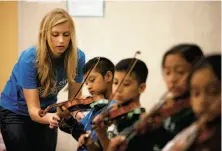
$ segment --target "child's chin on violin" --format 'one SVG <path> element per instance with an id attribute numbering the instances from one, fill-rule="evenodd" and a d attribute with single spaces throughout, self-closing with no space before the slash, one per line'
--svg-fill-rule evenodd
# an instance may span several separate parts
<path id="1" fill-rule="evenodd" d="M 197 118 L 198 119 L 188 127 L 178 134 L 169 142 L 166 145 L 163 149 L 163 151 L 178 151 L 174 148 L 183 142 L 181 146 L 180 145 L 180 150 L 187 151 L 205 151 L 203 150 L 212 151 L 217 151 L 221 150 L 221 54 L 217 54 L 208 56 L 201 60 L 198 64 L 193 70 L 187 82 L 189 86 L 190 90 L 191 106 Z"/>
<path id="2" fill-rule="evenodd" d="M 78 151 L 82 150 L 82 151 L 98 149 L 99 148 L 98 141 L 97 137 L 92 129 L 92 120 L 95 116 L 101 112 L 103 108 L 107 105 L 109 101 L 108 100 L 110 97 L 112 92 L 112 88 L 114 69 L 114 65 L 109 59 L 102 57 L 97 57 L 88 61 L 84 66 L 83 70 L 84 74 L 84 78 L 86 79 L 85 84 L 94 101 L 94 102 L 90 104 L 90 108 L 91 108 L 89 112 L 81 121 L 81 123 L 84 127 L 84 133 L 82 133 L 78 140 L 79 144 L 79 146 Z M 98 64 L 91 70 L 94 64 L 98 59 Z M 86 131 L 90 131 L 90 134 L 86 133 Z"/>
<path id="3" fill-rule="evenodd" d="M 195 118 L 190 108 L 189 97 L 187 92 L 188 88 L 186 82 L 186 80 L 193 66 L 203 54 L 201 50 L 198 46 L 191 44 L 182 44 L 173 47 L 164 54 L 162 61 L 162 70 L 164 81 L 167 87 L 167 93 L 163 95 L 163 96 L 145 116 L 143 116 L 138 126 L 133 129 L 128 137 L 127 135 L 127 140 L 129 140 L 128 147 L 127 151 L 134 150 L 161 150 L 164 144 L 169 140 L 182 129 L 191 123 Z M 132 74 L 137 74 L 136 72 L 132 72 L 129 80 L 124 82 L 122 88 L 119 89 L 116 94 L 117 98 L 117 102 L 123 102 L 126 100 L 139 100 L 139 94 L 143 91 L 143 87 L 145 87 L 141 84 L 141 80 L 139 77 L 137 85 L 133 83 L 133 78 L 134 80 L 137 76 Z M 119 71 L 115 72 L 114 85 L 113 89 L 115 89 L 115 84 L 117 85 L 123 76 L 120 69 Z M 174 98 L 168 99 L 167 94 L 171 94 Z M 139 69 L 142 75 L 144 70 Z"/>
<path id="4" fill-rule="evenodd" d="M 145 109 L 141 108 L 140 101 L 140 96 L 144 91 L 146 87 L 146 81 L 148 74 L 148 69 L 146 65 L 143 61 L 134 58 L 122 59 L 117 65 L 116 64 L 113 82 L 113 91 L 112 96 L 116 103 L 112 105 L 113 107 L 108 108 L 108 112 L 104 112 L 94 118 L 93 122 L 96 134 L 100 141 L 103 148 L 103 150 L 107 150 L 109 144 L 109 140 L 118 135 L 129 135 L 126 129 L 133 125 L 139 118 L 141 113 L 145 111 Z M 116 128 L 110 128 L 114 132 L 109 132 L 109 127 L 108 129 L 107 123 L 113 127 L 113 126 Z M 127 72 L 131 69 L 130 73 Z M 111 133 L 114 135 L 109 135 Z M 132 65 L 134 61 L 134 65 Z"/>

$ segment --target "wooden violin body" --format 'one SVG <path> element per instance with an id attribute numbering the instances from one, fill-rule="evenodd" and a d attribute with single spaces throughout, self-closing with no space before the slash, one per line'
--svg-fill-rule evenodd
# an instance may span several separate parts
<path id="1" fill-rule="evenodd" d="M 183 99 L 185 100 L 180 100 L 176 102 L 175 101 L 172 105 L 168 106 L 164 106 L 160 108 L 160 109 L 155 112 L 148 115 L 147 114 L 146 120 L 142 121 L 144 122 L 148 122 L 145 124 L 149 127 L 146 127 L 150 130 L 152 130 L 152 128 L 156 128 L 160 126 L 165 119 L 176 114 L 181 111 L 185 109 L 190 108 L 190 100 L 188 99 Z"/>
<path id="2" fill-rule="evenodd" d="M 59 103 L 50 105 L 44 110 L 40 110 L 39 115 L 42 117 L 53 108 L 56 107 L 60 107 L 64 106 L 66 108 L 70 111 L 72 111 L 76 109 L 80 109 L 79 108 L 88 106 L 95 101 L 93 98 L 94 97 L 88 97 L 85 99 L 74 99 Z"/>
<path id="3" fill-rule="evenodd" d="M 121 106 L 117 108 L 110 111 L 107 116 L 109 120 L 113 120 L 122 115 L 124 115 L 129 112 L 133 110 L 138 107 L 137 103 L 132 101 L 133 102 L 131 102 L 127 105 Z"/>

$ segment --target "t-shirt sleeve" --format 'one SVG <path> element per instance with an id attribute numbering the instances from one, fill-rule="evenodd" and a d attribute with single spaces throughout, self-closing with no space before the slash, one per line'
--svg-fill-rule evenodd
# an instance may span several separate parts
<path id="1" fill-rule="evenodd" d="M 75 78 L 75 82 L 80 83 L 83 81 L 83 67 L 85 63 L 85 56 L 84 52 L 79 49 L 78 50 L 78 58 L 77 69 L 77 73 Z"/>
<path id="2" fill-rule="evenodd" d="M 35 64 L 34 60 L 30 61 L 32 60 L 26 60 L 23 58 L 21 58 L 18 63 L 18 73 L 21 74 L 17 77 L 19 77 L 18 82 L 22 88 L 29 89 L 33 89 L 37 88 L 37 70 L 36 72 Z"/>

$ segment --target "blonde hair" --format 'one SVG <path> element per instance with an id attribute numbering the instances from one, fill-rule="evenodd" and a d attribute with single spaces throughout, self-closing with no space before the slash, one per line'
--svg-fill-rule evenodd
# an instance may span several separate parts
<path id="1" fill-rule="evenodd" d="M 56 25 L 68 22 L 69 23 L 70 33 L 71 37 L 69 45 L 66 51 L 65 52 L 64 67 L 66 71 L 67 78 L 70 83 L 74 82 L 74 77 L 76 76 L 77 60 L 77 48 L 76 44 L 75 27 L 74 23 L 71 17 L 65 10 L 58 8 L 56 8 L 49 12 L 43 19 L 40 25 L 40 29 L 39 34 L 37 47 L 36 64 L 38 76 L 39 81 L 40 79 L 41 88 L 44 92 L 40 95 L 44 97 L 48 95 L 49 93 L 54 91 L 56 87 L 56 78 L 53 72 L 52 67 L 52 63 L 50 57 L 49 51 L 51 44 L 50 39 L 51 33 L 51 29 Z"/>

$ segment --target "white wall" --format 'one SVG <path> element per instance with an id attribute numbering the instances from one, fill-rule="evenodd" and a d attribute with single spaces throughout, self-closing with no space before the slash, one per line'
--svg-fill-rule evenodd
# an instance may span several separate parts
<path id="1" fill-rule="evenodd" d="M 163 92 L 165 88 L 162 80 L 160 64 L 163 53 L 171 46 L 180 42 L 194 42 L 198 44 L 203 48 L 205 52 L 220 51 L 220 40 L 221 27 L 220 20 L 220 2 L 129 2 L 123 1 L 125 2 L 106 2 L 104 18 L 74 18 L 77 28 L 77 36 L 80 48 L 82 48 L 86 53 L 88 58 L 94 57 L 99 55 L 108 57 L 115 63 L 121 59 L 127 57 L 132 57 L 137 49 L 142 51 L 140 58 L 146 62 L 150 70 L 149 77 L 147 83 L 147 91 L 142 97 L 142 102 L 147 108 L 150 104 L 150 103 L 157 100 Z"/>
<path id="2" fill-rule="evenodd" d="M 40 23 L 43 18 L 47 12 L 54 8 L 61 8 L 66 9 L 66 3 L 64 2 L 48 3 L 50 2 L 32 2 L 20 1 L 18 2 L 19 12 L 19 36 L 19 53 L 31 45 L 33 45 L 37 44 L 39 28 L 40 28 Z"/>
<path id="3" fill-rule="evenodd" d="M 124 58 L 133 56 L 136 50 L 141 50 L 142 54 L 138 57 L 147 63 L 150 71 L 147 83 L 147 90 L 142 96 L 142 104 L 148 109 L 152 103 L 158 100 L 158 99 L 165 90 L 162 78 L 160 65 L 162 56 L 167 49 L 173 45 L 182 42 L 191 42 L 199 44 L 203 49 L 205 53 L 220 52 L 221 48 L 221 18 L 220 14 L 221 8 L 221 2 L 202 2 L 198 1 L 194 2 L 190 1 L 184 2 L 179 2 L 173 1 L 169 2 L 133 1 L 105 1 L 105 11 L 104 17 L 73 17 L 76 25 L 78 45 L 86 54 L 87 60 L 96 56 L 104 56 L 109 58 L 115 63 Z M 57 7 L 66 8 L 66 2 L 54 3 L 33 3 L 29 4 L 24 2 L 20 2 L 20 21 L 20 41 L 19 50 L 23 50 L 30 45 L 37 42 L 37 37 L 40 21 L 45 13 L 51 9 Z"/>
<path id="4" fill-rule="evenodd" d="M 156 101 L 163 92 L 165 88 L 161 76 L 160 62 L 164 52 L 173 45 L 182 42 L 193 42 L 199 44 L 203 49 L 205 53 L 220 52 L 221 48 L 220 38 L 221 28 L 221 18 L 220 13 L 221 7 L 220 2 L 194 2 L 190 1 L 184 2 L 171 2 L 127 1 L 111 1 L 105 2 L 105 10 L 104 17 L 74 17 L 75 25 L 76 23 L 78 45 L 86 54 L 87 60 L 98 55 L 108 57 L 116 64 L 120 59 L 133 56 L 136 50 L 141 50 L 142 54 L 138 57 L 146 62 L 149 68 L 150 72 L 147 84 L 148 85 L 146 93 L 142 97 L 142 101 L 145 106 L 149 106 L 150 102 Z M 37 37 L 40 21 L 47 11 L 56 7 L 66 8 L 66 2 L 54 3 L 34 3 L 20 2 L 20 43 L 19 50 L 23 50 L 31 44 L 35 44 L 37 41 Z"/>

